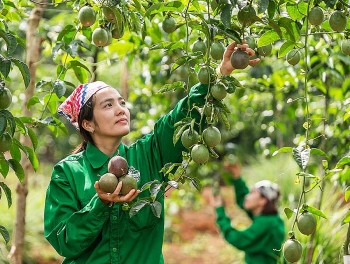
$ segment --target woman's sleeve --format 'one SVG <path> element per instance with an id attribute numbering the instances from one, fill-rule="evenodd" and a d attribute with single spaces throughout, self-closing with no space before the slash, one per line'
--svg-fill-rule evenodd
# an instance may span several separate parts
<path id="1" fill-rule="evenodd" d="M 154 142 L 157 146 L 160 152 L 161 157 L 161 161 L 163 165 L 170 162 L 177 162 L 181 161 L 182 151 L 185 150 L 180 140 L 174 145 L 173 142 L 173 137 L 175 129 L 174 125 L 179 121 L 186 117 L 190 106 L 190 109 L 195 105 L 199 107 L 203 106 L 205 102 L 205 97 L 208 92 L 208 85 L 201 84 L 197 84 L 190 89 L 189 96 L 187 96 L 178 102 L 172 111 L 165 116 L 158 120 L 155 126 L 154 131 Z M 191 111 L 191 117 L 195 119 L 198 124 L 201 117 L 199 112 L 195 109 Z"/>
<path id="2" fill-rule="evenodd" d="M 256 250 L 259 246 L 263 237 L 266 232 L 265 226 L 260 226 L 256 223 L 253 222 L 252 225 L 247 228 L 242 230 L 238 230 L 231 226 L 231 220 L 226 215 L 224 207 L 216 207 L 216 213 L 217 217 L 216 222 L 219 227 L 222 234 L 226 241 L 235 247 L 240 250 L 247 251 L 251 251 L 252 248 Z"/>
<path id="3" fill-rule="evenodd" d="M 79 256 L 92 244 L 99 234 L 106 220 L 109 217 L 111 208 L 103 203 L 96 194 L 85 207 L 81 208 L 68 179 L 66 173 L 59 164 L 54 167 L 51 179 L 46 193 L 46 197 L 44 215 L 44 233 L 46 238 L 59 254 L 65 257 L 72 258 Z"/>
<path id="4" fill-rule="evenodd" d="M 232 179 L 232 184 L 234 189 L 236 202 L 238 206 L 244 210 L 248 215 L 251 219 L 253 217 L 252 213 L 249 211 L 245 210 L 244 205 L 245 196 L 249 193 L 249 189 L 246 184 L 244 180 L 241 177 L 237 179 Z"/>

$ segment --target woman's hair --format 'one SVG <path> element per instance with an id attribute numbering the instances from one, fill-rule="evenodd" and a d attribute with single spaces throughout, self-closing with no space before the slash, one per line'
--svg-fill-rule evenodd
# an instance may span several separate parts
<path id="1" fill-rule="evenodd" d="M 262 210 L 261 214 L 268 215 L 277 214 L 278 212 L 277 204 L 279 196 L 279 192 L 277 198 L 273 200 L 270 200 L 266 197 L 260 192 L 260 195 L 264 198 L 266 199 L 266 203 Z"/>
<path id="2" fill-rule="evenodd" d="M 91 121 L 93 118 L 93 109 L 94 105 L 93 104 L 93 100 L 94 96 L 91 96 L 85 104 L 84 104 L 79 113 L 78 120 L 79 131 L 82 138 L 83 142 L 78 145 L 71 153 L 75 154 L 84 150 L 85 150 L 88 142 L 93 143 L 93 140 L 89 132 L 82 127 L 83 120 Z"/>

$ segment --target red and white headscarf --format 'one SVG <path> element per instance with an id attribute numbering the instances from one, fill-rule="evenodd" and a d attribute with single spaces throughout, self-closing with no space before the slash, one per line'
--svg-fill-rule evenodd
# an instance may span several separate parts
<path id="1" fill-rule="evenodd" d="M 79 129 L 78 122 L 78 117 L 81 109 L 85 104 L 95 93 L 101 89 L 106 88 L 111 86 L 101 81 L 98 81 L 79 85 L 65 101 L 60 105 L 58 109 L 58 113 L 65 116 L 72 124 L 75 128 Z"/>

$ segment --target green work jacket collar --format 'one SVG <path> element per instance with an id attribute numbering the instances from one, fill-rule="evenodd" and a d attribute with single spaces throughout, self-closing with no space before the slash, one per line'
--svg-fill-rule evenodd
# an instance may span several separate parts
<path id="1" fill-rule="evenodd" d="M 103 166 L 107 161 L 110 157 L 101 151 L 94 145 L 92 143 L 88 143 L 85 151 L 86 155 L 87 158 L 94 169 L 97 169 Z M 122 143 L 121 143 L 116 151 L 113 155 L 114 156 L 118 154 L 119 152 L 119 155 L 125 157 L 125 145 Z"/>

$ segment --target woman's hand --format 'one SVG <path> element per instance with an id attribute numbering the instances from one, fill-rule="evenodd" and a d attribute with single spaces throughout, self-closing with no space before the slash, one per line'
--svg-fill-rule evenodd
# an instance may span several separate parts
<path id="1" fill-rule="evenodd" d="M 230 60 L 232 53 L 238 49 L 240 49 L 246 52 L 248 52 L 247 53 L 249 57 L 253 57 L 255 55 L 255 51 L 253 49 L 249 48 L 248 44 L 246 44 L 244 40 L 242 44 L 237 44 L 234 42 L 227 46 L 227 47 L 224 53 L 222 62 L 219 66 L 220 72 L 224 75 L 230 75 L 234 69 L 232 65 Z M 260 58 L 255 58 L 257 59 L 253 59 L 249 60 L 249 66 L 253 66 L 257 65 L 260 61 Z"/>
<path id="2" fill-rule="evenodd" d="M 236 179 L 240 178 L 241 174 L 241 167 L 239 163 L 240 162 L 236 162 L 235 164 L 228 163 L 230 162 L 225 162 L 224 164 L 224 168 L 229 172 L 231 173 L 233 179 Z"/>
<path id="3" fill-rule="evenodd" d="M 119 182 L 114 192 L 112 193 L 108 193 L 104 192 L 99 188 L 99 184 L 97 180 L 94 185 L 94 186 L 99 197 L 103 202 L 103 203 L 108 204 L 118 202 L 129 202 L 136 198 L 137 196 L 140 192 L 139 190 L 132 189 L 129 193 L 123 196 L 119 195 L 120 191 L 122 187 L 122 182 Z"/>

